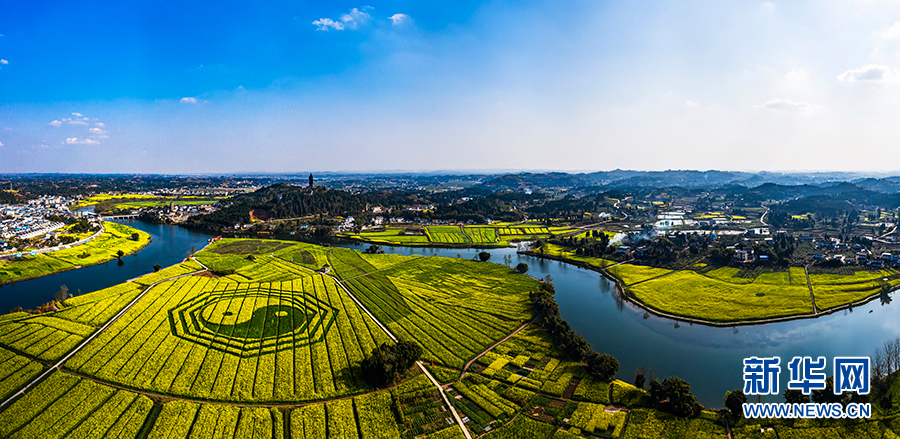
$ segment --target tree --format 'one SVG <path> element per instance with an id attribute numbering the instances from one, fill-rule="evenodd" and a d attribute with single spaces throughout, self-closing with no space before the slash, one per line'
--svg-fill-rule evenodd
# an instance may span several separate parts
<path id="1" fill-rule="evenodd" d="M 121 260 L 121 259 L 125 254 L 122 250 L 118 250 L 116 254 L 117 255 L 117 259 Z"/>
<path id="2" fill-rule="evenodd" d="M 789 389 L 783 393 L 783 397 L 788 404 L 804 404 L 810 402 L 810 397 L 803 394 L 801 390 Z"/>
<path id="3" fill-rule="evenodd" d="M 642 368 L 635 371 L 633 384 L 638 388 L 643 389 L 646 382 L 646 378 L 645 373 Z"/>
<path id="4" fill-rule="evenodd" d="M 57 301 L 63 301 L 70 297 L 72 295 L 68 294 L 68 289 L 66 285 L 61 285 L 60 289 L 56 292 L 54 296 Z"/>
<path id="5" fill-rule="evenodd" d="M 134 241 L 139 241 L 139 234 L 137 233 L 132 233 L 130 239 Z"/>
<path id="6" fill-rule="evenodd" d="M 676 415 L 685 417 L 692 416 L 698 413 L 702 408 L 697 401 L 695 396 L 690 392 L 690 384 L 680 378 L 672 376 L 665 379 L 661 382 L 656 380 L 651 381 L 650 390 L 650 396 L 659 402 L 663 403 L 663 408 Z"/>
<path id="7" fill-rule="evenodd" d="M 363 379 L 374 387 L 380 387 L 395 382 L 403 373 L 411 368 L 423 353 L 423 349 L 414 341 L 402 340 L 395 345 L 384 343 L 372 350 L 372 354 L 361 362 L 361 367 Z"/>
<path id="8" fill-rule="evenodd" d="M 516 264 L 515 271 L 522 274 L 527 273 L 527 272 L 529 268 L 527 264 L 523 262 Z"/>
<path id="9" fill-rule="evenodd" d="M 587 368 L 599 378 L 605 381 L 611 381 L 619 371 L 620 367 L 618 360 L 609 354 L 599 354 L 592 351 L 585 357 Z"/>
<path id="10" fill-rule="evenodd" d="M 742 390 L 735 390 L 733 391 L 726 392 L 724 399 L 725 406 L 734 416 L 741 417 L 743 414 L 743 404 L 747 402 L 747 398 Z"/>
<path id="11" fill-rule="evenodd" d="M 154 264 L 153 266 L 154 272 L 159 272 L 162 266 L 159 264 Z"/>
<path id="12" fill-rule="evenodd" d="M 365 251 L 365 253 L 370 254 L 382 254 L 385 252 L 384 251 L 380 245 L 372 244 Z"/>
<path id="13" fill-rule="evenodd" d="M 401 370 L 406 370 L 412 367 L 418 359 L 422 356 L 424 352 L 421 346 L 416 343 L 417 342 L 402 340 L 393 347 L 398 360 L 398 365 Z"/>
<path id="14" fill-rule="evenodd" d="M 481 251 L 483 252 L 478 253 L 478 257 L 481 262 L 486 262 L 490 260 L 491 256 L 491 254 L 485 251 Z"/>
<path id="15" fill-rule="evenodd" d="M 842 395 L 834 395 L 834 380 L 833 376 L 829 376 L 826 380 L 826 385 L 825 389 L 813 390 L 811 397 L 812 402 L 820 404 L 825 404 L 829 403 L 840 402 Z"/>

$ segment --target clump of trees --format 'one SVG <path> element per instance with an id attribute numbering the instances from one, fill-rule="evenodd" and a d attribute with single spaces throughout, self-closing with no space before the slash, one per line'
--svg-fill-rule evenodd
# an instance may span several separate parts
<path id="1" fill-rule="evenodd" d="M 384 343 L 373 350 L 370 356 L 364 359 L 361 364 L 362 376 L 365 381 L 375 387 L 382 387 L 397 381 L 407 371 L 411 368 L 423 353 L 423 349 L 416 342 L 402 340 L 396 344 Z"/>
<path id="2" fill-rule="evenodd" d="M 672 376 L 667 378 L 660 382 L 656 380 L 651 381 L 649 393 L 651 398 L 658 403 L 660 408 L 678 416 L 686 417 L 699 415 L 702 409 L 702 407 L 691 392 L 691 385 L 679 377 Z"/>
<path id="3" fill-rule="evenodd" d="M 748 402 L 748 400 L 743 390 L 727 391 L 724 398 L 725 407 L 736 417 L 743 417 L 743 404 Z M 803 396 L 801 392 L 797 390 L 789 391 L 790 392 L 796 392 Z"/>
<path id="4" fill-rule="evenodd" d="M 365 249 L 365 253 L 370 254 L 384 254 L 385 252 L 382 247 L 381 245 L 373 244 L 369 246 L 369 247 Z"/>
<path id="5" fill-rule="evenodd" d="M 884 343 L 880 348 L 876 349 L 871 358 L 871 386 L 870 399 L 884 409 L 891 409 L 893 405 L 893 399 L 890 391 L 893 384 L 897 377 L 897 373 L 900 368 L 900 336 Z"/>

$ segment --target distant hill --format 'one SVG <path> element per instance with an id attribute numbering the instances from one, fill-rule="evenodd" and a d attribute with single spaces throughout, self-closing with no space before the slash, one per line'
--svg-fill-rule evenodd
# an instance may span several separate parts
<path id="1" fill-rule="evenodd" d="M 366 210 L 368 206 L 392 207 L 416 203 L 417 198 L 410 193 L 398 191 L 383 191 L 358 194 L 316 186 L 313 190 L 282 183 L 278 183 L 253 192 L 236 196 L 228 200 L 229 204 L 210 214 L 190 217 L 185 226 L 214 230 L 222 230 L 238 224 L 246 224 L 251 222 L 251 212 L 256 212 L 258 217 L 277 219 L 294 218 L 320 214 L 335 216 L 355 215 Z"/>
<path id="2" fill-rule="evenodd" d="M 646 171 L 613 170 L 600 172 L 573 174 L 559 172 L 507 174 L 484 181 L 480 186 L 493 190 L 544 189 L 569 189 L 592 186 L 603 187 L 605 191 L 614 188 L 659 188 L 676 186 L 690 189 L 695 188 L 719 188 L 730 185 L 738 185 L 750 188 L 769 183 L 783 185 L 819 185 L 831 182 L 859 181 L 862 187 L 880 192 L 891 193 L 900 191 L 900 177 L 891 177 L 883 179 L 865 178 L 859 173 L 780 173 L 766 172 L 752 173 L 732 171 L 706 171 L 684 170 Z"/>

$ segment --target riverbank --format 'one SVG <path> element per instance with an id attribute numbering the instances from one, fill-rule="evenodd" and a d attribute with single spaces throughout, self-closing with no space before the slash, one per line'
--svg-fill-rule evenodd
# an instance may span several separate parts
<path id="1" fill-rule="evenodd" d="M 683 314 L 660 308 L 649 303 L 636 296 L 633 290 L 628 287 L 656 280 L 676 272 L 674 271 L 627 285 L 623 280 L 608 271 L 608 269 L 625 263 L 601 264 L 594 264 L 561 256 L 531 251 L 518 251 L 519 254 L 562 262 L 593 271 L 599 273 L 616 285 L 617 292 L 623 299 L 656 316 L 692 324 L 697 324 L 715 327 L 728 327 L 760 325 L 806 319 L 812 319 L 845 310 L 851 310 L 855 307 L 861 306 L 879 298 L 883 293 L 879 291 L 849 302 L 836 305 L 820 311 L 811 306 L 811 312 L 780 315 L 761 316 L 757 318 L 731 319 L 702 318 L 697 316 Z M 889 284 L 892 292 L 900 288 L 900 283 L 894 279 Z M 779 287 L 773 284 L 766 287 L 774 290 Z M 742 285 L 736 284 L 733 289 L 739 289 Z M 801 288 L 811 288 L 808 283 Z M 667 297 L 671 299 L 672 295 L 670 290 Z"/>
<path id="2" fill-rule="evenodd" d="M 0 262 L 0 285 L 25 281 L 99 264 L 105 263 L 118 258 L 117 252 L 121 250 L 124 256 L 132 255 L 147 246 L 151 241 L 151 237 L 149 233 L 121 224 L 105 221 L 102 225 L 103 230 L 99 235 L 79 245 L 48 252 L 33 254 L 28 253 L 23 257 Z M 137 234 L 137 240 L 132 239 L 133 234 Z"/>

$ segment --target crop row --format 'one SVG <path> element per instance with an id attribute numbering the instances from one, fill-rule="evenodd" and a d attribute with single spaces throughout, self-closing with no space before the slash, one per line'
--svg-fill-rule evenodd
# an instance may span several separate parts
<path id="1" fill-rule="evenodd" d="M 224 279 L 239 282 L 251 282 L 264 283 L 286 281 L 293 279 L 312 276 L 310 272 L 291 264 L 269 256 L 261 256 L 256 259 L 252 265 L 245 266 L 237 270 L 235 274 L 226 276 Z"/>
<path id="2" fill-rule="evenodd" d="M 509 423 L 488 433 L 484 438 L 489 439 L 515 439 L 538 438 L 546 438 L 556 429 L 552 425 L 537 421 L 523 415 L 519 415 Z"/>
<path id="3" fill-rule="evenodd" d="M 428 268 L 435 268 L 427 258 L 421 258 L 384 271 L 353 279 L 346 283 L 367 307 L 399 337 L 416 340 L 424 347 L 426 358 L 434 358 L 450 366 L 461 367 L 465 360 L 515 329 L 518 321 L 498 317 L 512 314 L 518 320 L 528 311 L 523 301 L 524 294 L 518 295 L 519 284 L 505 280 L 518 280 L 519 276 L 496 272 L 493 268 L 481 271 L 488 275 L 477 280 L 452 270 L 442 272 L 443 276 L 437 279 Z M 493 264 L 468 263 L 463 265 L 453 260 L 441 261 L 457 270 L 471 269 Z"/>
<path id="4" fill-rule="evenodd" d="M 328 260 L 332 268 L 337 276 L 342 279 L 346 279 L 377 271 L 377 269 L 363 259 L 358 252 L 349 249 L 339 248 L 333 248 L 328 253 Z"/>
<path id="5" fill-rule="evenodd" d="M 153 405 L 148 398 L 69 375 L 62 372 L 56 372 L 0 413 L 0 436 L 12 438 L 39 437 L 43 439 L 70 438 L 134 437 Z"/>
<path id="6" fill-rule="evenodd" d="M 454 384 L 454 388 L 458 390 L 462 395 L 471 400 L 477 405 L 494 417 L 511 416 L 517 411 L 517 407 L 494 392 L 481 384 L 468 384 L 462 381 Z"/>
<path id="7" fill-rule="evenodd" d="M 230 283 L 199 277 L 187 277 L 159 285 L 109 329 L 89 344 L 66 364 L 67 368 L 125 386 L 162 393 L 217 400 L 291 401 L 320 399 L 359 391 L 367 388 L 358 378 L 356 370 L 364 354 L 388 339 L 329 278 L 318 275 L 286 282 L 268 284 Z M 285 313 L 286 317 L 269 315 L 284 306 L 302 308 L 301 314 Z M 190 303 L 195 315 L 183 310 Z M 294 321 L 295 316 L 307 316 L 301 321 Z M 188 332 L 180 335 L 185 324 Z"/>
<path id="8" fill-rule="evenodd" d="M 46 361 L 51 361 L 59 359 L 87 337 L 95 328 L 56 318 L 50 315 L 42 315 L 35 317 L 29 317 L 13 320 L 5 320 L 0 323 L 0 345 Z"/>
<path id="9" fill-rule="evenodd" d="M 479 228 L 465 227 L 463 230 L 473 243 L 477 244 L 482 243 L 496 243 L 499 239 L 495 228 Z"/>
<path id="10" fill-rule="evenodd" d="M 41 364 L 30 360 L 5 349 L 0 348 L 0 400 L 2 400 L 36 376 L 41 372 L 43 368 Z"/>
<path id="11" fill-rule="evenodd" d="M 144 290 L 144 286 L 131 282 L 126 282 L 115 286 L 67 299 L 62 303 L 63 308 L 52 315 L 56 317 L 93 326 L 100 326 L 104 324 Z"/>

